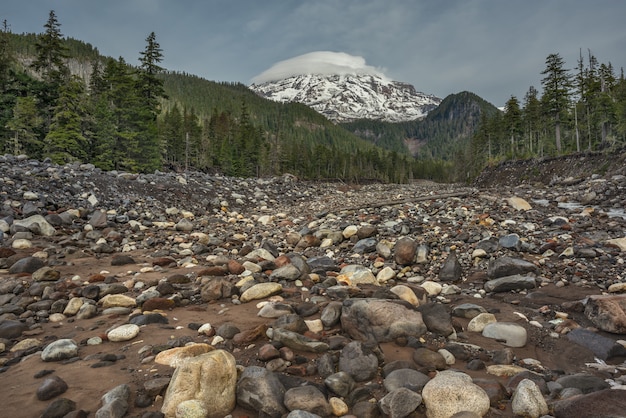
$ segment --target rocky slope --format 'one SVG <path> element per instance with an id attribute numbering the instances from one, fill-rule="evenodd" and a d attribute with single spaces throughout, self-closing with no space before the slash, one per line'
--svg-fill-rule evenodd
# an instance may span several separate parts
<path id="1" fill-rule="evenodd" d="M 624 202 L 625 176 L 613 172 L 542 184 L 466 186 L 429 184 L 358 186 L 301 182 L 292 177 L 244 180 L 198 173 L 137 175 L 101 172 L 89 165 L 57 165 L 6 155 L 0 159 L 1 220 L 0 279 L 0 372 L 5 385 L 0 395 L 4 411 L 11 416 L 90 416 L 270 416 L 447 417 L 465 410 L 465 416 L 619 416 L 624 411 L 626 376 L 626 281 L 624 263 L 626 220 L 614 209 Z"/>
<path id="2" fill-rule="evenodd" d="M 415 120 L 424 116 L 441 102 L 439 98 L 419 92 L 410 84 L 386 80 L 379 76 L 366 74 L 322 75 L 305 75 L 293 76 L 286 79 L 250 85 L 250 89 L 263 97 L 280 102 L 298 102 L 309 106 L 333 121 L 338 122 L 346 122 L 358 119 L 371 119 L 392 122 L 399 122 Z"/>

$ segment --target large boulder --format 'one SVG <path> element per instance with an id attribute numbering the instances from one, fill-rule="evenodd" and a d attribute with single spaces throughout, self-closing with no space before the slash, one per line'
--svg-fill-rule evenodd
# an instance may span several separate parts
<path id="1" fill-rule="evenodd" d="M 208 418 L 220 418 L 227 415 L 234 409 L 236 401 L 236 385 L 237 375 L 235 357 L 225 350 L 215 350 L 195 357 L 188 358 L 180 363 L 173 374 L 164 399 L 161 411 L 168 418 L 176 417 L 176 408 L 181 402 L 189 400 L 198 400 L 209 413 Z"/>
<path id="2" fill-rule="evenodd" d="M 401 337 L 419 337 L 426 333 L 427 329 L 420 313 L 400 303 L 390 301 L 374 299 L 348 299 L 343 302 L 341 321 L 343 330 L 353 339 L 372 342 L 389 342 Z"/>
<path id="3" fill-rule="evenodd" d="M 440 372 L 424 386 L 422 393 L 423 401 L 426 407 L 426 413 L 428 418 L 448 418 L 462 411 L 472 412 L 479 416 L 483 416 L 489 411 L 490 405 L 490 399 L 486 392 L 480 387 L 473 383 L 472 378 L 468 375 L 464 373 L 450 370 Z"/>

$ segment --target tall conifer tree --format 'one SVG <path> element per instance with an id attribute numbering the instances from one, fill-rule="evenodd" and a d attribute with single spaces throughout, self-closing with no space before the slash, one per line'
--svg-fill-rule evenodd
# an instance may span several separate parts
<path id="1" fill-rule="evenodd" d="M 555 129 L 555 140 L 556 150 L 559 155 L 562 151 L 561 134 L 561 117 L 563 112 L 567 109 L 572 85 L 571 82 L 571 77 L 567 69 L 564 68 L 565 63 L 562 57 L 557 53 L 549 55 L 546 59 L 546 67 L 541 74 L 546 76 L 541 80 L 544 90 L 542 98 L 547 110 L 553 117 Z"/>

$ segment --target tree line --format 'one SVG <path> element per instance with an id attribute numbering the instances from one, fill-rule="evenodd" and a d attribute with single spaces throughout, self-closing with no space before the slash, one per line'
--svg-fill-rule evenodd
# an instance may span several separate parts
<path id="1" fill-rule="evenodd" d="M 626 85 L 623 68 L 618 76 L 611 63 L 602 63 L 589 51 L 584 55 L 581 50 L 575 70 L 567 69 L 564 59 L 557 53 L 549 54 L 545 61 L 545 68 L 541 73 L 542 94 L 532 85 L 521 102 L 514 95 L 507 101 L 503 111 L 490 114 L 484 114 L 476 131 L 465 150 L 457 155 L 457 166 L 468 174 L 477 174 L 487 164 L 493 164 L 507 159 L 540 158 L 576 152 L 598 151 L 625 146 L 626 142 Z"/>
<path id="2" fill-rule="evenodd" d="M 149 173 L 155 170 L 210 170 L 241 177 L 275 175 L 289 172 L 306 179 L 375 180 L 393 182 L 406 182 L 417 176 L 442 175 L 441 167 L 421 165 L 411 158 L 396 152 L 382 149 L 334 124 L 304 105 L 293 103 L 286 104 L 271 102 L 256 95 L 241 83 L 216 83 L 188 74 L 171 72 L 161 67 L 163 53 L 153 31 L 146 39 L 145 49 L 139 53 L 139 66 L 133 66 L 121 58 L 102 57 L 93 46 L 62 36 L 56 13 L 51 10 L 42 34 L 12 35 L 6 20 L 0 31 L 0 152 L 26 155 L 38 159 L 48 158 L 56 163 L 89 162 L 102 169 Z M 90 69 L 78 77 L 75 67 L 76 61 L 89 63 Z"/>

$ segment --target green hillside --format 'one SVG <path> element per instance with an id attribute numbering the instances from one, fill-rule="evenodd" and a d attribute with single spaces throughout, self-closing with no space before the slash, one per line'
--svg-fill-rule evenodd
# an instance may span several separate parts
<path id="1" fill-rule="evenodd" d="M 399 182 L 407 181 L 424 171 L 414 159 L 395 150 L 386 149 L 362 138 L 332 123 L 308 107 L 298 104 L 281 104 L 260 98 L 241 83 L 218 83 L 187 74 L 170 72 L 158 65 L 163 54 L 153 34 L 147 40 L 146 50 L 139 53 L 139 66 L 130 65 L 121 58 L 102 57 L 94 46 L 76 40 L 62 37 L 56 17 L 52 11 L 44 33 L 15 35 L 5 28 L 0 33 L 0 76 L 2 80 L 0 95 L 0 149 L 7 153 L 25 153 L 34 158 L 49 158 L 58 163 L 77 161 L 90 162 L 101 168 L 134 171 L 151 171 L 155 169 L 188 169 L 209 170 L 237 176 L 255 176 L 276 175 L 288 172 L 307 179 L 373 180 Z"/>
<path id="2" fill-rule="evenodd" d="M 476 130 L 483 116 L 490 116 L 498 112 L 497 108 L 471 92 L 462 92 L 447 96 L 438 107 L 433 110 L 424 118 L 414 121 L 398 123 L 393 123 L 370 120 L 363 120 L 342 124 L 345 129 L 382 147 L 405 154 L 409 154 L 421 160 L 440 160 L 447 161 L 452 160 L 457 152 L 465 147 Z"/>

